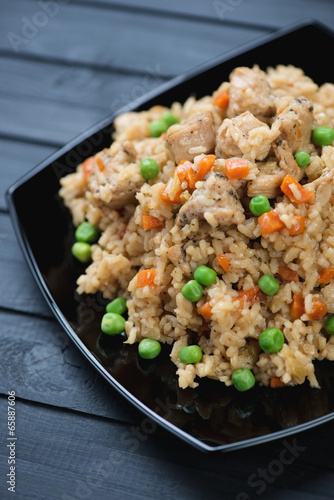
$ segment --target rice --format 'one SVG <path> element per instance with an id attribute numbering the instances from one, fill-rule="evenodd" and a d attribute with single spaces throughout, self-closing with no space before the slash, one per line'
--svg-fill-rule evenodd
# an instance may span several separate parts
<path id="1" fill-rule="evenodd" d="M 75 172 L 62 178 L 59 194 L 70 211 L 75 227 L 85 220 L 97 226 L 101 234 L 98 242 L 92 246 L 92 260 L 77 281 L 79 295 L 102 293 L 108 300 L 122 295 L 127 301 L 126 342 L 132 344 L 148 337 L 169 344 L 180 388 L 196 387 L 202 377 L 208 377 L 232 386 L 232 373 L 239 368 L 250 368 L 259 384 L 273 387 L 302 384 L 307 380 L 311 387 L 320 387 L 315 375 L 314 360 L 334 359 L 334 337 L 326 332 L 325 322 L 334 312 L 334 216 L 333 201 L 334 149 L 332 145 L 316 146 L 312 140 L 312 131 L 319 126 L 334 127 L 334 85 L 329 83 L 319 86 L 299 68 L 280 65 L 275 68 L 238 68 L 210 95 L 197 99 L 193 95 L 184 103 L 174 102 L 170 108 L 157 106 L 145 111 L 125 113 L 116 119 L 110 146 L 78 166 Z M 218 273 L 214 283 L 203 287 L 203 296 L 193 303 L 182 295 L 183 286 L 194 277 L 194 271 L 203 264 Z M 280 229 L 267 233 L 249 207 L 252 192 L 268 196 L 271 207 L 266 213 L 275 214 Z M 277 353 L 264 352 L 259 343 L 260 333 L 269 328 L 277 328 L 284 333 L 284 345 Z M 179 122 L 159 137 L 150 137 L 150 123 L 162 117 L 167 112 L 172 112 Z M 197 363 L 181 363 L 179 355 L 181 347 L 195 344 L 201 348 L 203 358 Z M 146 182 L 140 171 L 140 161 L 151 157 L 159 166 L 159 174 Z M 279 281 L 279 290 L 273 295 L 265 294 L 257 285 L 262 275 L 270 275 Z M 225 159 L 242 160 L 246 172 L 234 178 L 230 178 Z M 143 286 L 138 284 L 138 272 L 154 269 L 154 281 Z M 294 154 L 301 149 L 311 155 L 308 165 L 302 168 L 297 165 Z M 185 143 L 188 157 L 179 165 L 173 158 Z M 217 105 L 217 97 L 223 92 L 228 94 L 228 105 L 221 107 Z M 206 161 L 212 161 L 211 167 L 201 178 L 200 171 Z M 148 229 L 144 224 L 145 217 L 157 226 Z M 288 174 L 291 180 L 284 191 L 282 182 Z M 216 147 L 207 151 L 213 133 Z M 200 116 L 213 118 L 208 126 Z M 303 202 L 304 189 L 310 198 Z M 209 313 L 201 313 L 203 305 Z M 328 272 L 329 279 L 321 279 Z M 297 298 L 300 306 L 296 314 Z"/>

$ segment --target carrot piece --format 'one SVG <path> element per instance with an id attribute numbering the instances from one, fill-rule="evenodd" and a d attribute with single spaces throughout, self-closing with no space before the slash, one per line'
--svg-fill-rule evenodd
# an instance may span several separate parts
<path id="1" fill-rule="evenodd" d="M 234 158 L 230 158 L 232 159 L 227 159 L 226 158 L 225 163 L 226 174 L 229 180 L 244 178 L 248 175 L 249 171 L 249 165 L 247 160 L 246 159 Z"/>
<path id="2" fill-rule="evenodd" d="M 300 183 L 289 174 L 287 174 L 284 178 L 280 187 L 282 191 L 289 199 L 297 204 L 305 203 L 310 200 L 314 197 L 314 193 L 312 193 L 308 190 L 303 187 Z"/>
<path id="3" fill-rule="evenodd" d="M 281 381 L 279 377 L 273 376 L 272 376 L 270 380 L 270 387 L 273 388 L 283 387 L 285 384 Z"/>
<path id="4" fill-rule="evenodd" d="M 217 257 L 216 257 L 219 264 L 225 272 L 228 272 L 230 267 L 230 265 L 229 261 L 227 257 L 224 253 L 220 253 L 222 254 L 218 254 Z"/>
<path id="5" fill-rule="evenodd" d="M 167 185 L 168 184 L 166 184 L 160 195 L 162 200 L 167 203 L 176 204 L 180 204 L 181 202 L 181 201 L 180 197 L 183 192 L 182 188 L 178 190 L 173 199 L 171 199 L 167 191 L 166 192 Z"/>
<path id="6" fill-rule="evenodd" d="M 91 175 L 93 167 L 94 158 L 93 156 L 88 158 L 82 163 L 82 166 L 83 172 L 86 178 L 89 178 L 90 174 Z"/>
<path id="7" fill-rule="evenodd" d="M 209 320 L 211 319 L 212 315 L 212 308 L 209 302 L 205 302 L 205 303 L 198 307 L 198 313 L 204 317 L 204 319 Z"/>
<path id="8" fill-rule="evenodd" d="M 334 276 L 334 268 L 326 268 L 321 271 L 321 272 L 318 279 L 318 283 L 323 283 L 327 284 L 331 281 Z"/>
<path id="9" fill-rule="evenodd" d="M 214 100 L 214 104 L 221 109 L 224 110 L 228 107 L 229 101 L 229 94 L 225 91 L 220 91 L 216 96 Z"/>
<path id="10" fill-rule="evenodd" d="M 327 311 L 327 307 L 325 303 L 320 299 L 316 297 L 314 297 L 312 303 L 312 307 L 311 312 L 307 313 L 310 319 L 315 320 L 319 320 L 323 318 L 326 315 Z"/>
<path id="11" fill-rule="evenodd" d="M 202 157 L 202 158 L 199 162 L 197 171 L 195 174 L 195 183 L 198 181 L 202 181 L 210 170 L 211 170 L 213 166 L 216 159 L 216 155 L 210 154 Z"/>
<path id="12" fill-rule="evenodd" d="M 293 216 L 295 217 L 296 223 L 289 229 L 288 227 L 288 231 L 290 235 L 293 235 L 300 234 L 304 231 L 305 227 L 305 217 L 300 215 Z"/>
<path id="13" fill-rule="evenodd" d="M 287 281 L 293 281 L 298 282 L 299 280 L 299 276 L 297 272 L 287 267 L 281 266 L 283 267 L 279 267 L 278 272 L 278 273 L 282 280 Z"/>
<path id="14" fill-rule="evenodd" d="M 177 176 L 182 185 L 183 182 L 187 182 L 189 188 L 195 188 L 195 173 L 193 169 L 193 165 L 190 161 L 186 160 L 182 160 L 178 165 L 174 171 L 173 176 L 173 177 Z"/>
<path id="15" fill-rule="evenodd" d="M 299 292 L 295 293 L 294 293 L 291 305 L 290 306 L 290 314 L 294 319 L 298 319 L 305 313 L 304 300 L 303 295 Z"/>
<path id="16" fill-rule="evenodd" d="M 146 286 L 150 286 L 151 287 L 156 286 L 155 282 L 154 281 L 157 273 L 155 269 L 148 269 L 146 270 L 142 270 L 138 272 L 137 277 L 137 286 L 138 288 L 142 288 Z"/>
<path id="17" fill-rule="evenodd" d="M 263 236 L 269 234 L 271 234 L 280 230 L 284 227 L 285 227 L 285 224 L 280 220 L 279 215 L 275 210 L 271 210 L 270 212 L 266 212 L 262 214 L 262 215 L 258 217 L 258 222 L 260 227 L 261 233 Z"/>
<path id="18" fill-rule="evenodd" d="M 105 172 L 106 169 L 104 163 L 102 159 L 98 157 L 96 160 L 97 165 L 100 171 L 101 172 Z"/>
<path id="19" fill-rule="evenodd" d="M 334 201 L 334 193 L 333 193 L 330 198 L 329 200 L 332 204 Z"/>
<path id="20" fill-rule="evenodd" d="M 144 215 L 142 218 L 142 227 L 144 230 L 148 230 L 154 228 L 164 227 L 165 225 L 165 221 L 162 221 L 157 218 L 153 216 L 148 215 Z"/>
<path id="21" fill-rule="evenodd" d="M 247 290 L 239 290 L 238 292 L 238 296 L 237 298 L 233 297 L 232 301 L 239 300 L 240 304 L 239 305 L 239 309 L 241 309 L 245 307 L 245 302 L 249 306 L 254 304 L 254 303 L 260 299 L 259 294 L 260 290 L 258 286 L 257 285 Z"/>

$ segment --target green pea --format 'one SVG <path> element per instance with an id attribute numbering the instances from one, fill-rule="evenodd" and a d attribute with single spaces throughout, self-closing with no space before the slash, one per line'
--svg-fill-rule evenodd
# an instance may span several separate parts
<path id="1" fill-rule="evenodd" d="M 250 200 L 249 207 L 250 211 L 256 216 L 260 216 L 264 213 L 269 212 L 271 209 L 270 203 L 267 197 L 263 195 L 259 195 L 254 197 Z"/>
<path id="2" fill-rule="evenodd" d="M 300 151 L 299 151 L 295 154 L 295 158 L 298 166 L 302 168 L 302 167 L 306 167 L 310 162 L 310 156 L 306 151 L 302 150 Z"/>
<path id="3" fill-rule="evenodd" d="M 179 123 L 179 121 L 174 114 L 170 112 L 167 112 L 162 116 L 162 120 L 166 122 L 168 126 L 168 127 L 174 124 Z"/>
<path id="4" fill-rule="evenodd" d="M 190 345 L 188 346 L 182 346 L 179 352 L 179 358 L 182 363 L 187 364 L 193 364 L 201 361 L 203 354 L 201 348 L 197 345 Z"/>
<path id="5" fill-rule="evenodd" d="M 75 237 L 77 241 L 89 243 L 94 243 L 98 240 L 99 236 L 99 232 L 96 226 L 89 223 L 89 222 L 85 221 L 80 224 L 79 225 L 76 229 L 75 233 Z"/>
<path id="6" fill-rule="evenodd" d="M 91 259 L 91 246 L 89 243 L 81 242 L 75 242 L 73 245 L 71 250 L 74 257 L 78 260 L 83 263 L 88 263 Z"/>
<path id="7" fill-rule="evenodd" d="M 238 368 L 233 372 L 232 377 L 232 381 L 234 386 L 238 391 L 243 392 L 248 390 L 252 388 L 255 384 L 255 379 L 254 375 L 250 369 L 246 368 Z"/>
<path id="8" fill-rule="evenodd" d="M 140 171 L 142 176 L 145 180 L 149 180 L 154 178 L 159 174 L 160 170 L 158 163 L 154 160 L 150 158 L 146 158 L 141 161 L 140 166 Z"/>
<path id="9" fill-rule="evenodd" d="M 160 137 L 163 133 L 167 131 L 168 127 L 168 125 L 164 120 L 160 119 L 161 120 L 154 120 L 149 124 L 149 128 L 150 136 L 156 138 L 156 137 Z"/>
<path id="10" fill-rule="evenodd" d="M 258 285 L 262 292 L 266 294 L 267 295 L 273 295 L 277 293 L 279 289 L 279 282 L 274 276 L 267 274 L 261 277 L 258 281 Z"/>
<path id="11" fill-rule="evenodd" d="M 203 285 L 208 286 L 212 284 L 216 281 L 217 275 L 217 273 L 212 269 L 204 265 L 200 265 L 202 266 L 197 267 L 194 273 L 194 277 L 197 282 Z"/>
<path id="12" fill-rule="evenodd" d="M 321 126 L 323 127 L 318 127 L 313 130 L 312 137 L 314 144 L 318 146 L 324 146 L 331 145 L 334 139 L 334 129 L 330 127 L 326 126 Z"/>
<path id="13" fill-rule="evenodd" d="M 328 318 L 325 323 L 325 330 L 328 334 L 333 335 L 334 333 L 334 316 L 332 316 Z"/>
<path id="14" fill-rule="evenodd" d="M 106 307 L 106 312 L 111 313 L 115 313 L 121 315 L 127 311 L 127 305 L 126 301 L 123 297 L 119 297 L 108 303 Z"/>
<path id="15" fill-rule="evenodd" d="M 101 325 L 101 329 L 105 334 L 112 335 L 117 335 L 123 333 L 125 328 L 125 324 L 126 320 L 119 314 L 111 312 L 107 312 L 102 318 Z"/>
<path id="16" fill-rule="evenodd" d="M 284 342 L 284 334 L 280 329 L 276 328 L 271 328 L 264 330 L 261 334 L 259 338 L 259 343 L 262 350 L 268 353 L 274 353 L 278 352 L 282 349 Z"/>
<path id="17" fill-rule="evenodd" d="M 185 298 L 191 302 L 196 302 L 200 300 L 203 294 L 203 289 L 202 285 L 195 280 L 191 280 L 185 284 L 182 289 L 181 292 L 184 297 Z"/>
<path id="18" fill-rule="evenodd" d="M 141 357 L 145 359 L 153 359 L 159 355 L 161 351 L 161 345 L 157 340 L 149 338 L 144 338 L 146 339 L 141 340 L 138 346 L 138 352 L 140 356 Z"/>

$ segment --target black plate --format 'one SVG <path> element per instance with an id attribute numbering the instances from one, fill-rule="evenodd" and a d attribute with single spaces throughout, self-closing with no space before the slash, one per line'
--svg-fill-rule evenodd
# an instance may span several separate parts
<path id="1" fill-rule="evenodd" d="M 175 368 L 164 349 L 158 361 L 144 362 L 138 358 L 136 346 L 124 346 L 121 339 L 111 339 L 100 335 L 100 322 L 106 302 L 100 295 L 79 297 L 75 293 L 75 280 L 82 270 L 72 260 L 70 252 L 74 233 L 69 214 L 57 196 L 60 178 L 74 170 L 77 164 L 110 144 L 114 115 L 86 132 L 46 160 L 7 191 L 7 201 L 15 231 L 28 264 L 51 309 L 71 339 L 106 380 L 148 416 L 187 442 L 204 451 L 237 449 L 296 433 L 334 418 L 334 363 L 324 361 L 315 366 L 321 389 L 311 389 L 307 383 L 301 386 L 276 389 L 257 387 L 247 393 L 239 393 L 233 388 L 226 388 L 222 383 L 201 379 L 198 389 L 181 390 L 177 386 Z M 334 49 L 334 33 L 315 22 L 305 21 L 262 38 L 251 45 L 224 56 L 191 73 L 173 80 L 135 104 L 134 110 L 146 109 L 156 104 L 169 106 L 175 100 L 184 102 L 191 93 L 199 97 L 211 93 L 223 80 L 227 80 L 233 67 L 259 65 L 262 69 L 279 64 L 290 64 L 300 67 L 318 84 L 334 80 L 331 66 L 313 55 Z M 44 222 L 47 214 L 48 224 Z"/>

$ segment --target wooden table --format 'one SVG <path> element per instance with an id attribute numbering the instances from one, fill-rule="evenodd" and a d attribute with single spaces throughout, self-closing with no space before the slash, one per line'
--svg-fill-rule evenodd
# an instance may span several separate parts
<path id="1" fill-rule="evenodd" d="M 294 436 L 234 452 L 206 455 L 159 428 L 151 432 L 144 424 L 144 416 L 105 382 L 76 348 L 53 317 L 30 273 L 17 242 L 3 195 L 10 185 L 46 157 L 85 129 L 169 79 L 213 58 L 280 28 L 306 18 L 315 19 L 330 27 L 334 25 L 334 5 L 332 0 L 280 0 L 226 0 L 206 2 L 198 0 L 141 1 L 85 0 L 21 0 L 9 1 L 1 0 L 0 36 L 0 139 L 1 161 L 0 235 L 1 269 L 0 292 L 1 397 L 0 498 L 37 499 L 201 499 L 205 498 L 226 499 L 282 498 L 292 500 L 317 500 L 333 498 L 334 472 L 334 426 L 331 422 Z M 16 454 L 15 496 L 8 490 L 9 456 L 7 421 L 9 391 L 16 391 Z M 328 56 L 326 64 L 332 64 L 332 56 L 324 49 Z"/>

